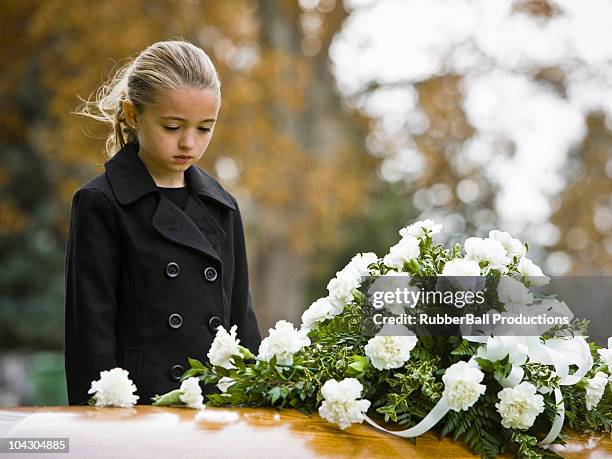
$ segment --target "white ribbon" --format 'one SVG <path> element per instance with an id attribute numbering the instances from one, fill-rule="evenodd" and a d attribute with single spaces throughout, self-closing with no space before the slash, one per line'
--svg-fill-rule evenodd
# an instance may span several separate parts
<path id="1" fill-rule="evenodd" d="M 561 391 L 558 387 L 554 390 L 556 403 L 560 406 L 556 413 L 554 421 L 549 432 L 545 438 L 538 443 L 540 445 L 546 445 L 552 443 L 557 437 L 561 431 L 564 422 L 565 410 Z"/>
<path id="2" fill-rule="evenodd" d="M 410 438 L 419 436 L 425 433 L 435 426 L 447 413 L 450 409 L 446 398 L 443 396 L 427 415 L 426 417 L 422 419 L 419 423 L 412 427 L 401 431 L 390 431 L 382 427 L 366 415 L 365 416 L 365 420 L 374 427 L 382 431 L 404 438 Z"/>

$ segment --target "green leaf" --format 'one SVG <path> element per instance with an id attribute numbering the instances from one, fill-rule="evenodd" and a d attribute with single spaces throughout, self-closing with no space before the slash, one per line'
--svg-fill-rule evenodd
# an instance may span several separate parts
<path id="1" fill-rule="evenodd" d="M 191 358 L 188 358 L 188 362 L 193 369 L 203 369 L 205 368 L 203 364 L 199 360 Z"/>
<path id="2" fill-rule="evenodd" d="M 176 389 L 162 395 L 157 395 L 154 397 L 152 397 L 153 402 L 152 405 L 157 406 L 166 406 L 177 405 L 181 405 L 184 403 L 180 399 L 180 395 L 182 395 L 182 391 L 180 389 Z"/>
<path id="3" fill-rule="evenodd" d="M 274 405 L 276 401 L 280 398 L 281 394 L 281 388 L 280 386 L 276 386 L 268 391 L 268 395 L 270 396 L 271 404 Z"/>

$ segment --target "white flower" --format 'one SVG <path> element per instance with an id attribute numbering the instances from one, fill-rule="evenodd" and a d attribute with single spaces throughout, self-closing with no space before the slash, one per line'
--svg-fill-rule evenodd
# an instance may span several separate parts
<path id="1" fill-rule="evenodd" d="M 499 392 L 498 395 L 500 402 L 495 405 L 502 418 L 501 424 L 506 428 L 521 429 L 526 429 L 532 426 L 535 421 L 536 417 L 544 411 L 544 400 L 542 395 L 536 394 L 536 387 L 532 384 L 528 382 L 523 382 L 513 388 L 506 388 Z"/>
<path id="2" fill-rule="evenodd" d="M 207 356 L 211 365 L 220 366 L 227 369 L 235 368 L 229 359 L 233 356 L 241 355 L 239 341 L 236 337 L 237 326 L 233 325 L 231 328 L 229 333 L 221 326 L 217 327 L 217 332 Z"/>
<path id="3" fill-rule="evenodd" d="M 465 241 L 464 246 L 466 253 L 466 259 L 473 260 L 479 263 L 486 262 L 487 266 L 485 269 L 485 273 L 492 269 L 496 269 L 503 273 L 506 272 L 506 266 L 511 260 L 505 255 L 507 254 L 506 250 L 498 240 L 489 238 L 484 239 L 475 237 L 470 237 Z"/>
<path id="4" fill-rule="evenodd" d="M 502 303 L 510 303 L 527 305 L 533 302 L 533 296 L 525 286 L 523 283 L 509 276 L 502 276 L 499 281 L 497 291 L 499 299 Z"/>
<path id="5" fill-rule="evenodd" d="M 367 276 L 369 273 L 368 265 L 378 262 L 378 258 L 376 254 L 372 252 L 368 252 L 366 253 L 360 253 L 354 256 L 349 263 L 345 269 L 349 268 L 354 270 L 362 277 Z"/>
<path id="6" fill-rule="evenodd" d="M 321 390 L 324 400 L 319 408 L 319 415 L 328 421 L 338 424 L 341 429 L 345 429 L 353 423 L 361 423 L 364 419 L 364 414 L 368 409 L 370 405 L 369 401 L 364 399 L 360 401 L 361 394 L 363 387 L 357 379 L 353 378 L 347 378 L 339 382 L 333 379 L 326 381 Z"/>
<path id="7" fill-rule="evenodd" d="M 424 229 L 431 235 L 439 233 L 442 228 L 442 224 L 436 224 L 432 219 L 427 219 L 425 220 L 419 221 L 400 230 L 399 233 L 402 237 L 410 236 L 416 238 L 424 238 Z"/>
<path id="8" fill-rule="evenodd" d="M 489 238 L 494 239 L 500 242 L 507 252 L 507 256 L 512 260 L 516 255 L 520 258 L 526 255 L 526 249 L 523 243 L 519 240 L 512 237 L 509 233 L 496 230 L 491 230 L 489 233 Z"/>
<path id="9" fill-rule="evenodd" d="M 531 283 L 536 286 L 541 286 L 549 284 L 550 278 L 547 276 L 545 276 L 541 269 L 536 265 L 527 257 L 520 258 L 517 268 L 521 275 L 528 278 Z"/>
<path id="10" fill-rule="evenodd" d="M 485 278 L 480 276 L 480 267 L 476 261 L 463 259 L 454 259 L 446 262 L 442 271 L 441 276 L 438 280 L 437 289 L 445 288 L 447 282 L 456 289 L 468 291 L 479 291 L 483 289 L 485 285 Z M 459 308 L 464 306 L 455 306 Z"/>
<path id="11" fill-rule="evenodd" d="M 96 406 L 105 406 L 130 407 L 136 403 L 140 396 L 132 394 L 138 389 L 128 377 L 128 371 L 120 368 L 114 368 L 110 370 L 100 372 L 100 380 L 92 381 L 88 394 L 94 394 Z"/>
<path id="12" fill-rule="evenodd" d="M 310 345 L 310 341 L 306 334 L 306 330 L 296 330 L 292 324 L 286 321 L 282 320 L 277 322 L 274 329 L 269 329 L 269 336 L 260 343 L 258 359 L 261 360 L 270 361 L 274 355 L 278 364 L 283 365 L 290 365 L 293 361 L 293 355 L 299 351 L 305 346 Z"/>
<path id="13" fill-rule="evenodd" d="M 480 383 L 484 377 L 484 373 L 478 368 L 470 365 L 464 361 L 460 361 L 449 367 L 442 378 L 445 386 L 443 394 L 447 401 L 450 408 L 455 411 L 466 410 L 471 407 L 486 390 L 486 386 Z"/>
<path id="14" fill-rule="evenodd" d="M 333 313 L 334 309 L 328 298 L 320 298 L 312 303 L 310 307 L 302 314 L 302 324 L 301 328 L 306 331 L 310 331 L 316 323 L 324 321 L 333 317 Z"/>
<path id="15" fill-rule="evenodd" d="M 419 339 L 415 336 L 375 336 L 369 340 L 365 348 L 365 353 L 375 368 L 379 370 L 392 369 L 402 367 L 406 361 L 410 360 L 410 352 L 416 345 Z"/>
<path id="16" fill-rule="evenodd" d="M 332 315 L 339 315 L 343 310 L 345 305 L 349 303 L 353 300 L 353 290 L 360 286 L 361 278 L 358 272 L 350 267 L 349 268 L 336 273 L 336 277 L 330 280 L 327 286 L 329 292 L 328 299 L 333 308 L 332 311 Z"/>
<path id="17" fill-rule="evenodd" d="M 203 409 L 203 397 L 201 387 L 199 383 L 199 379 L 195 377 L 190 377 L 185 380 L 181 383 L 180 390 L 182 393 L 179 398 L 184 403 L 190 408 L 199 409 Z"/>
<path id="18" fill-rule="evenodd" d="M 608 370 L 611 374 L 612 372 L 612 337 L 608 338 L 608 348 L 606 348 L 598 349 L 597 351 L 600 356 L 601 360 L 608 366 Z"/>
<path id="19" fill-rule="evenodd" d="M 457 258 L 448 261 L 444 266 L 441 276 L 448 276 L 452 277 L 457 276 L 480 276 L 480 267 L 476 261 Z"/>
<path id="20" fill-rule="evenodd" d="M 409 235 L 404 237 L 395 245 L 390 248 L 390 252 L 383 258 L 383 263 L 389 267 L 396 267 L 401 269 L 407 261 L 418 258 L 420 254 L 419 240 Z"/>
<path id="21" fill-rule="evenodd" d="M 600 401 L 604 393 L 606 386 L 608 382 L 608 376 L 604 373 L 600 371 L 591 379 L 587 379 L 586 394 L 586 406 L 587 410 L 590 410 L 596 408 Z"/>
<path id="22" fill-rule="evenodd" d="M 234 383 L 234 379 L 229 377 L 228 377 L 223 376 L 218 382 L 216 386 L 222 393 L 226 393 L 230 386 L 231 387 Z"/>
<path id="23" fill-rule="evenodd" d="M 442 395 L 446 400 L 451 409 L 457 411 L 466 410 L 474 404 L 482 394 L 484 394 L 487 388 L 484 384 L 478 384 L 484 379 L 484 374 L 480 369 L 462 361 L 454 364 L 447 368 L 442 379 L 444 383 L 444 391 Z"/>
<path id="24" fill-rule="evenodd" d="M 376 309 L 382 309 L 383 307 L 396 314 L 401 314 L 405 312 L 404 308 L 412 308 L 416 307 L 416 303 L 415 298 L 418 298 L 418 294 L 419 288 L 414 286 L 410 286 L 411 277 L 409 273 L 390 271 L 376 279 L 372 284 L 368 290 L 368 295 L 372 300 L 373 307 Z M 384 297 L 387 292 L 396 292 L 397 289 L 406 293 L 405 298 L 399 299 L 394 297 L 391 301 L 383 301 Z"/>

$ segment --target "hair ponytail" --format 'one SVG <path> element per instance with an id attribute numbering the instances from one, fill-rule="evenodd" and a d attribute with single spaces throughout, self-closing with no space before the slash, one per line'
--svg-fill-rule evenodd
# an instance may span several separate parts
<path id="1" fill-rule="evenodd" d="M 86 99 L 75 113 L 107 124 L 110 129 L 106 141 L 105 150 L 109 158 L 126 144 L 137 141 L 136 131 L 127 124 L 123 111 L 123 101 L 127 99 L 132 103 L 138 113 L 142 113 L 146 105 L 154 102 L 162 91 L 186 87 L 212 90 L 220 102 L 221 94 L 220 90 L 221 84 L 218 73 L 208 55 L 200 48 L 186 41 L 173 40 L 155 43 L 144 50 L 134 59 L 123 65 L 105 82 Z"/>

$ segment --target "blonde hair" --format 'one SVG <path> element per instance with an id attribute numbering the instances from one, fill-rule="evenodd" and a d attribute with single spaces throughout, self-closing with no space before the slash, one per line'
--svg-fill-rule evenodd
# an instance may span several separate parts
<path id="1" fill-rule="evenodd" d="M 127 143 L 137 142 L 136 131 L 126 123 L 123 108 L 123 101 L 127 99 L 134 105 L 137 113 L 141 113 L 146 105 L 154 102 L 163 91 L 187 87 L 212 90 L 220 102 L 221 96 L 221 82 L 217 71 L 208 55 L 200 48 L 185 40 L 173 40 L 154 43 L 141 52 L 136 58 L 120 67 L 112 76 L 90 95 L 86 101 L 82 99 L 83 105 L 73 113 L 91 118 L 109 125 L 110 131 L 107 137 L 105 151 L 110 158 Z"/>

